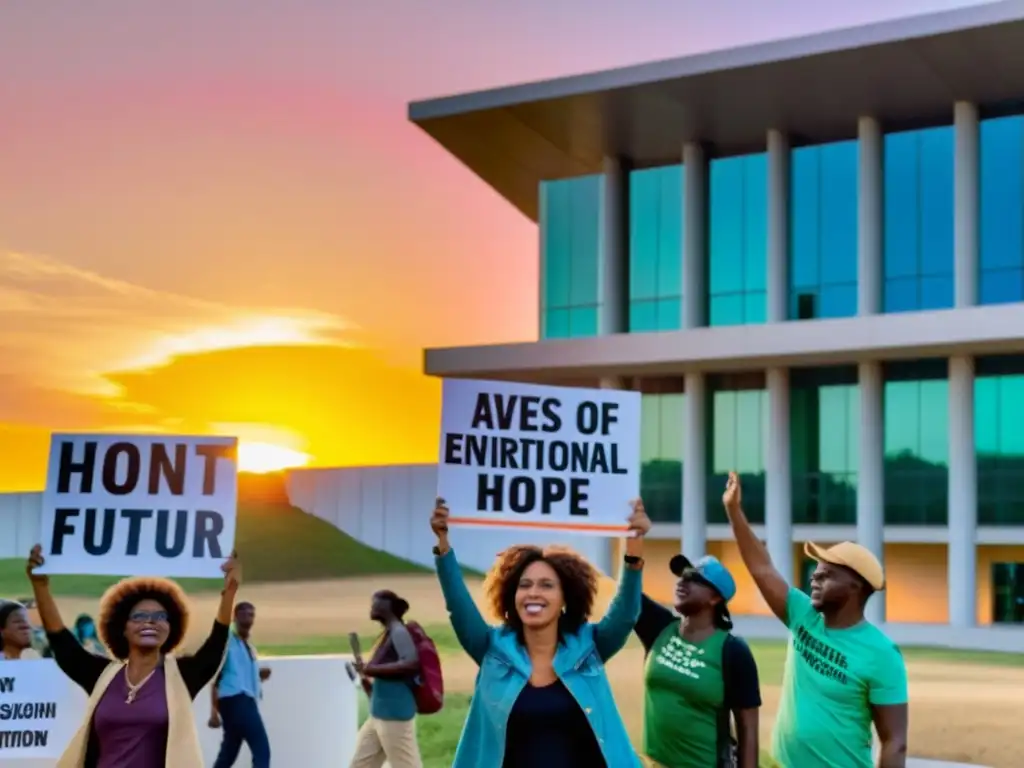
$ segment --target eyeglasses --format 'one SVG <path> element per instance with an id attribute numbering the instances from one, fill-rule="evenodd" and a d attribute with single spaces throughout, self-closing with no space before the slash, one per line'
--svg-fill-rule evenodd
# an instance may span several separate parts
<path id="1" fill-rule="evenodd" d="M 129 617 L 129 621 L 136 623 L 167 623 L 169 619 L 167 611 L 155 611 L 151 612 L 141 611 L 133 611 Z"/>

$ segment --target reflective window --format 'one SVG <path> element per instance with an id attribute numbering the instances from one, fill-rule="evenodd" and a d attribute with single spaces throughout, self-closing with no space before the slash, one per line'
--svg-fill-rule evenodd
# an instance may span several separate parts
<path id="1" fill-rule="evenodd" d="M 797 148 L 791 152 L 790 251 L 790 276 L 789 319 L 805 319 L 849 317 L 857 315 L 857 259 L 858 179 L 858 145 L 855 140 L 830 144 Z"/>
<path id="2" fill-rule="evenodd" d="M 1024 357 L 979 358 L 976 362 L 975 395 L 975 442 L 977 467 L 978 523 L 984 525 L 1024 525 L 1024 410 Z"/>
<path id="3" fill-rule="evenodd" d="M 886 366 L 884 391 L 885 503 L 885 520 L 887 524 L 910 525 L 945 525 L 947 521 L 948 477 L 948 395 L 947 362 L 943 360 L 891 364 Z"/>
<path id="4" fill-rule="evenodd" d="M 600 303 L 598 292 L 599 254 L 601 219 L 601 175 L 593 175 L 577 178 L 542 182 L 540 192 L 541 262 L 542 271 L 541 316 L 541 338 L 565 338 L 597 335 Z"/>
<path id="5" fill-rule="evenodd" d="M 1024 624 L 1024 563 L 993 563 L 992 568 L 992 593 L 993 605 L 992 609 L 993 623 L 998 624 Z"/>
<path id="6" fill-rule="evenodd" d="M 682 300 L 682 238 L 683 176 L 681 164 L 635 171 L 630 174 L 630 276 L 629 331 L 634 332 L 678 330 L 681 326 Z"/>
<path id="7" fill-rule="evenodd" d="M 654 522 L 680 522 L 682 505 L 682 468 L 684 444 L 684 394 L 676 392 L 660 394 L 642 394 L 641 400 L 641 493 L 647 512 Z"/>
<path id="8" fill-rule="evenodd" d="M 979 226 L 980 248 L 979 301 L 983 305 L 1024 301 L 1024 117 L 1014 116 L 981 121 L 980 129 L 980 162 L 979 177 L 980 213 Z"/>
<path id="9" fill-rule="evenodd" d="M 859 460 L 860 406 L 856 368 L 796 370 L 791 372 L 790 423 L 793 523 L 856 524 L 856 496 Z"/>
<path id="10" fill-rule="evenodd" d="M 710 162 L 709 207 L 708 217 L 709 223 L 708 322 L 712 326 L 765 323 L 766 316 L 767 165 L 767 154 L 762 154 L 715 159 Z"/>
<path id="11" fill-rule="evenodd" d="M 889 134 L 885 136 L 884 199 L 884 311 L 889 312 L 941 309 L 953 307 L 954 296 L 953 257 L 953 176 L 954 134 L 951 126 Z"/>
<path id="12" fill-rule="evenodd" d="M 735 376 L 715 376 L 709 383 L 711 387 L 711 410 L 708 421 L 708 458 L 710 471 L 707 485 L 708 523 L 726 523 L 721 497 L 728 474 L 732 470 L 740 474 L 743 485 L 744 508 L 750 522 L 764 522 L 765 476 L 765 455 L 768 430 L 768 404 L 763 374 L 744 374 Z"/>

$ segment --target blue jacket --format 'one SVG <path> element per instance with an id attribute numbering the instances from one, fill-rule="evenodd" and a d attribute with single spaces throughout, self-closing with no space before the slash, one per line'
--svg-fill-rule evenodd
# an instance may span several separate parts
<path id="1" fill-rule="evenodd" d="M 506 727 L 512 707 L 531 675 L 531 662 L 525 649 L 511 629 L 489 626 L 481 616 L 467 588 L 453 551 L 436 558 L 437 571 L 454 631 L 461 645 L 480 667 L 473 695 L 452 768 L 501 768 L 504 758 Z M 554 671 L 588 716 L 609 768 L 638 768 L 641 764 L 618 712 L 603 664 L 625 645 L 639 615 L 642 589 L 642 571 L 623 567 L 618 591 L 605 617 L 598 624 L 586 623 L 576 634 L 565 637 L 554 658 Z"/>

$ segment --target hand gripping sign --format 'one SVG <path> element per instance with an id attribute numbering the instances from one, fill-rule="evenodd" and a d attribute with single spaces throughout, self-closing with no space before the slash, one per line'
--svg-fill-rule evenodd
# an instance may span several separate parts
<path id="1" fill-rule="evenodd" d="M 233 551 L 237 500 L 236 438 L 175 436 L 56 434 L 52 437 L 40 541 L 46 561 L 39 573 L 60 574 L 130 575 L 219 578 L 223 561 Z"/>
<path id="2" fill-rule="evenodd" d="M 442 426 L 437 493 L 449 503 L 452 525 L 540 528 L 606 536 L 620 536 L 626 533 L 623 512 L 639 494 L 640 446 L 640 393 L 545 386 L 501 382 L 446 380 L 443 387 Z"/>

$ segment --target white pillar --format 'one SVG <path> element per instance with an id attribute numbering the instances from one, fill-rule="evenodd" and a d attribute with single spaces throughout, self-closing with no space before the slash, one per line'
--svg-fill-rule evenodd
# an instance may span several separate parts
<path id="1" fill-rule="evenodd" d="M 858 315 L 873 315 L 882 311 L 883 281 L 883 236 L 884 190 L 883 165 L 884 146 L 881 128 L 877 120 L 870 117 L 861 117 L 858 123 L 859 152 L 858 211 Z"/>
<path id="2" fill-rule="evenodd" d="M 617 158 L 606 157 L 603 162 L 601 206 L 601 223 L 599 247 L 599 299 L 601 303 L 599 312 L 598 331 L 600 335 L 628 332 L 628 171 Z"/>
<path id="3" fill-rule="evenodd" d="M 977 480 L 974 432 L 974 370 L 973 359 L 969 357 L 956 357 L 949 360 L 948 407 L 949 411 L 948 548 L 948 592 L 950 624 L 956 627 L 970 627 L 976 624 L 976 538 L 977 516 Z"/>
<path id="4" fill-rule="evenodd" d="M 683 472 L 682 551 L 691 560 L 706 555 L 707 531 L 707 496 L 706 492 L 707 478 L 706 435 L 707 392 L 705 375 L 698 371 L 685 374 L 685 436 Z"/>
<path id="5" fill-rule="evenodd" d="M 701 327 L 706 324 L 706 260 L 707 162 L 703 147 L 698 143 L 689 142 L 683 146 L 684 201 L 683 210 L 683 314 L 681 326 L 684 330 Z"/>
<path id="6" fill-rule="evenodd" d="M 875 554 L 884 565 L 884 388 L 882 366 L 877 360 L 859 363 L 858 370 L 860 405 L 859 473 L 857 495 L 857 538 L 859 543 Z M 867 605 L 866 616 L 871 622 L 880 623 L 885 620 L 885 591 L 874 594 Z"/>
<path id="7" fill-rule="evenodd" d="M 768 161 L 767 199 L 768 203 L 767 240 L 767 269 L 767 323 L 783 322 L 789 319 L 789 213 L 790 191 L 790 148 L 788 138 L 780 131 L 773 129 L 767 133 Z"/>
<path id="8" fill-rule="evenodd" d="M 766 448 L 766 512 L 765 519 L 767 548 L 775 566 L 790 584 L 794 580 L 790 450 L 790 391 L 788 370 L 783 368 L 772 368 L 767 371 L 769 418 L 768 444 Z"/>
<path id="9" fill-rule="evenodd" d="M 975 306 L 978 300 L 979 243 L 979 122 L 977 106 L 967 102 L 956 102 L 954 109 L 955 142 L 954 177 L 954 244 L 955 306 L 959 308 Z"/>

